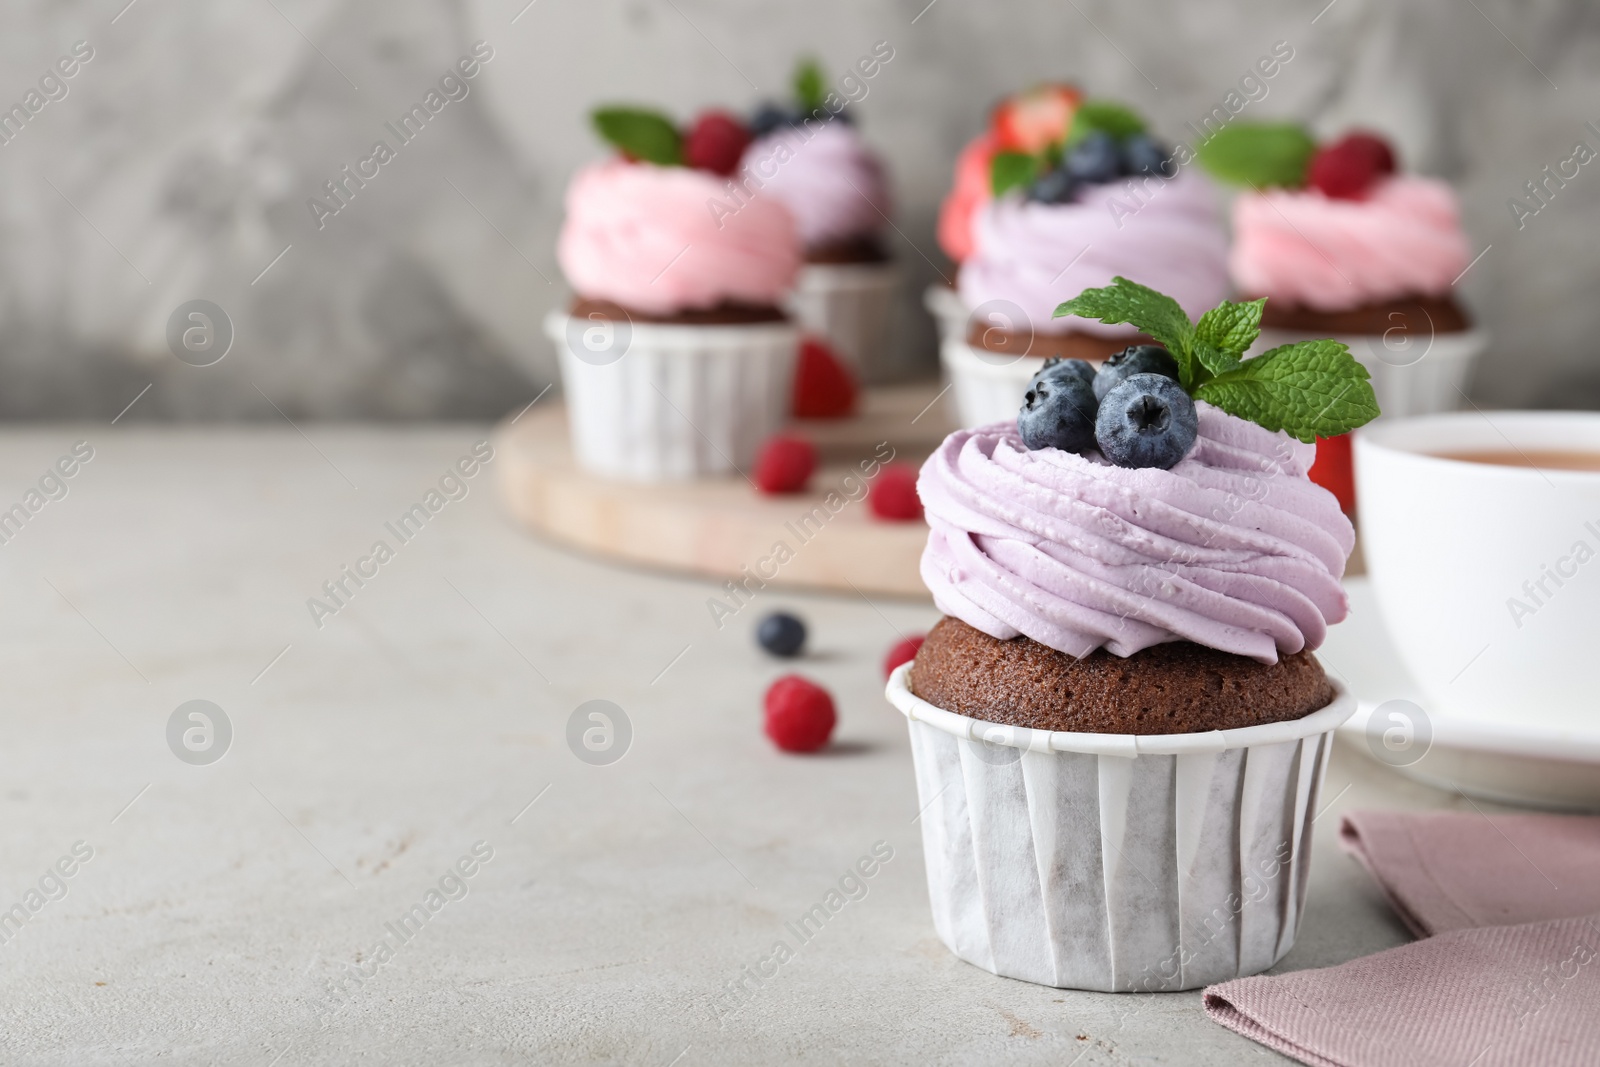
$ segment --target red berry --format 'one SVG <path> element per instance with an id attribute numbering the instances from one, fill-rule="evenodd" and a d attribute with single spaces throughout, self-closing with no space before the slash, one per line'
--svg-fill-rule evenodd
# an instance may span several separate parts
<path id="1" fill-rule="evenodd" d="M 868 500 L 871 510 L 878 518 L 893 521 L 907 521 L 921 519 L 923 511 L 916 489 L 917 469 L 905 464 L 892 464 L 884 467 L 872 484 L 869 491 Z"/>
<path id="2" fill-rule="evenodd" d="M 1333 493 L 1343 511 L 1348 515 L 1353 514 L 1355 507 L 1355 490 L 1352 461 L 1351 438 L 1346 434 L 1331 438 L 1317 438 L 1315 459 L 1308 473 L 1312 481 Z"/>
<path id="3" fill-rule="evenodd" d="M 689 166 L 726 176 L 735 172 L 751 139 L 749 131 L 729 112 L 713 110 L 699 115 L 690 130 L 684 144 L 684 159 Z"/>
<path id="4" fill-rule="evenodd" d="M 800 418 L 836 418 L 851 415 L 855 408 L 858 390 L 854 376 L 827 344 L 808 336 L 802 340 L 797 362 L 793 401 L 793 414 Z"/>
<path id="5" fill-rule="evenodd" d="M 925 639 L 922 634 L 904 639 L 890 648 L 883 662 L 883 669 L 885 678 L 892 674 L 896 668 L 914 659 Z"/>
<path id="6" fill-rule="evenodd" d="M 781 750 L 791 752 L 811 752 L 820 749 L 827 743 L 837 719 L 833 700 L 825 689 L 798 675 L 791 674 L 778 679 L 767 690 L 764 700 L 766 734 Z"/>
<path id="7" fill-rule="evenodd" d="M 1003 148 L 1033 154 L 1066 138 L 1082 96 L 1074 87 L 1057 84 L 1045 84 L 1003 100 L 996 108 L 991 118 L 991 125 Z"/>
<path id="8" fill-rule="evenodd" d="M 816 451 L 809 441 L 799 437 L 779 435 L 770 438 L 764 443 L 758 455 L 754 471 L 754 479 L 761 491 L 770 494 L 796 493 L 804 489 L 816 466 Z"/>
<path id="9" fill-rule="evenodd" d="M 1319 148 L 1310 161 L 1307 173 L 1308 183 L 1330 197 L 1342 199 L 1361 199 L 1378 179 L 1395 171 L 1395 156 L 1387 142 L 1370 133 L 1353 133 L 1332 144 Z"/>

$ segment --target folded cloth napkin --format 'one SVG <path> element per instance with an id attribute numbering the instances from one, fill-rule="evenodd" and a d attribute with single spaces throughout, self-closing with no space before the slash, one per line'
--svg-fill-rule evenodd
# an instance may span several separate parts
<path id="1" fill-rule="evenodd" d="M 1329 968 L 1239 979 L 1208 988 L 1203 999 L 1207 1013 L 1224 1026 L 1315 1067 L 1494 1067 L 1529 1064 L 1556 1067 L 1600 1064 L 1600 817 L 1362 812 L 1344 818 L 1340 841 L 1374 876 L 1409 928 L 1427 939 Z"/>

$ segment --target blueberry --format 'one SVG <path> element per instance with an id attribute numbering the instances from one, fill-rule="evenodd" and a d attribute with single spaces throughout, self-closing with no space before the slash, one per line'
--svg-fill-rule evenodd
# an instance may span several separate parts
<path id="1" fill-rule="evenodd" d="M 1048 171 L 1033 182 L 1029 187 L 1026 194 L 1028 200 L 1049 204 L 1056 204 L 1068 202 L 1072 199 L 1078 183 L 1065 169 L 1057 168 Z"/>
<path id="2" fill-rule="evenodd" d="M 1043 365 L 1033 376 L 1033 380 L 1030 385 L 1044 377 L 1055 377 L 1070 376 L 1079 378 L 1085 382 L 1092 385 L 1096 377 L 1096 370 L 1092 365 L 1082 359 L 1064 359 L 1060 357 L 1050 357 L 1044 361 Z"/>
<path id="3" fill-rule="evenodd" d="M 806 627 L 800 619 L 788 613 L 776 612 L 765 616 L 758 625 L 756 635 L 759 644 L 770 654 L 783 658 L 792 658 L 801 652 L 807 636 Z"/>
<path id="4" fill-rule="evenodd" d="M 1121 143 L 1121 154 L 1124 173 L 1134 175 L 1149 173 L 1156 176 L 1171 177 L 1168 169 L 1170 155 L 1168 151 L 1148 135 L 1140 133 L 1129 136 Z"/>
<path id="5" fill-rule="evenodd" d="M 1091 132 L 1065 154 L 1063 168 L 1078 182 L 1103 183 L 1112 181 L 1121 175 L 1121 159 L 1116 140 L 1109 134 L 1102 131 Z"/>
<path id="6" fill-rule="evenodd" d="M 1179 376 L 1179 369 L 1175 360 L 1164 347 L 1157 345 L 1136 345 L 1127 348 L 1108 357 L 1094 380 L 1094 390 L 1097 397 L 1103 400 L 1107 393 L 1133 374 L 1148 373 L 1161 375 L 1177 380 Z"/>
<path id="7" fill-rule="evenodd" d="M 795 121 L 794 115 L 783 107 L 768 102 L 759 106 L 750 120 L 749 127 L 752 136 L 757 137 L 765 136 L 783 126 L 792 125 Z"/>
<path id="8" fill-rule="evenodd" d="M 1018 428 L 1025 446 L 1031 450 L 1052 447 L 1074 452 L 1082 452 L 1094 448 L 1097 402 L 1089 383 L 1070 373 L 1036 376 L 1027 392 L 1018 417 Z"/>
<path id="9" fill-rule="evenodd" d="M 1188 454 L 1197 437 L 1198 419 L 1193 401 L 1175 380 L 1158 374 L 1140 373 L 1131 375 L 1109 392 L 1101 402 L 1095 425 L 1095 437 L 1102 455 L 1120 467 L 1170 469 Z"/>

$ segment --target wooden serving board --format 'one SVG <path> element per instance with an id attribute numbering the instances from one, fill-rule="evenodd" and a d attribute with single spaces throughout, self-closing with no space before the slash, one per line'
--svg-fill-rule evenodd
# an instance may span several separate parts
<path id="1" fill-rule="evenodd" d="M 895 461 L 919 465 L 953 427 L 948 398 L 935 383 L 865 390 L 859 415 L 843 420 L 798 420 L 789 428 L 817 445 L 820 465 L 805 494 L 765 496 L 739 475 L 687 483 L 641 484 L 606 480 L 577 469 L 572 457 L 565 411 L 559 404 L 540 405 L 495 430 L 496 468 L 511 514 L 535 533 L 587 552 L 652 567 L 743 581 L 754 572 L 770 585 L 928 598 L 917 568 L 928 530 L 923 522 L 887 522 L 873 517 L 864 499 L 849 500 L 844 479 L 888 444 Z M 825 506 L 829 490 L 837 492 L 834 511 Z"/>

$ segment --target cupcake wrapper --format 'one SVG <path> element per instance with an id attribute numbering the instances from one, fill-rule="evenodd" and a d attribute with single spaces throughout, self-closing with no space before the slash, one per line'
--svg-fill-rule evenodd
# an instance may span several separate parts
<path id="1" fill-rule="evenodd" d="M 941 344 L 950 339 L 963 340 L 967 334 L 969 312 L 956 290 L 940 283 L 933 283 L 923 293 L 923 305 L 935 318 Z"/>
<path id="2" fill-rule="evenodd" d="M 1043 364 L 1041 357 L 1014 356 L 977 350 L 961 337 L 948 337 L 941 343 L 941 362 L 951 383 L 961 427 L 970 428 L 1016 418 L 1030 379 Z"/>
<path id="3" fill-rule="evenodd" d="M 761 443 L 785 424 L 789 414 L 799 330 L 791 323 L 695 325 L 627 323 L 624 343 L 606 334 L 602 344 L 614 344 L 622 353 L 610 363 L 588 350 L 581 356 L 583 330 L 594 328 L 558 311 L 546 319 L 546 332 L 557 344 L 575 458 L 581 467 L 600 476 L 636 481 L 657 482 L 733 473 L 749 468 Z"/>
<path id="4" fill-rule="evenodd" d="M 789 308 L 804 331 L 822 336 L 864 381 L 881 381 L 893 371 L 889 339 L 890 312 L 899 274 L 893 264 L 809 264 L 802 268 Z"/>
<path id="5" fill-rule="evenodd" d="M 1430 341 L 1416 342 L 1427 347 L 1425 353 L 1408 365 L 1395 365 L 1411 357 L 1405 351 L 1391 352 L 1385 348 L 1383 335 L 1338 335 L 1334 338 L 1346 344 L 1354 357 L 1366 366 L 1383 416 L 1400 417 L 1456 410 L 1462 403 L 1466 383 L 1475 360 L 1487 346 L 1488 336 L 1482 328 L 1435 334 Z M 1264 329 L 1252 351 L 1255 355 L 1277 346 L 1327 335 Z"/>
<path id="6" fill-rule="evenodd" d="M 999 726 L 946 712 L 918 699 L 907 686 L 909 663 L 891 675 L 888 698 L 909 720 L 935 931 L 958 957 L 995 974 L 1056 987 L 1103 991 L 1186 990 L 1265 970 L 1282 958 L 1293 944 L 1305 899 L 1312 827 L 1335 728 L 1354 711 L 1354 701 L 1341 687 L 1329 707 L 1292 722 L 1199 734 L 1140 736 L 1050 732 Z"/>

